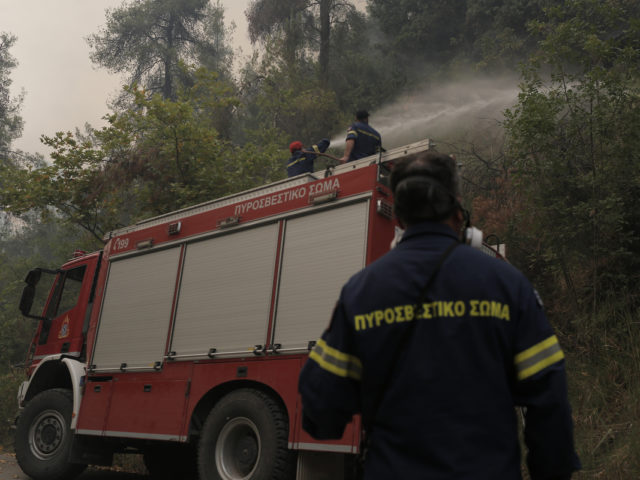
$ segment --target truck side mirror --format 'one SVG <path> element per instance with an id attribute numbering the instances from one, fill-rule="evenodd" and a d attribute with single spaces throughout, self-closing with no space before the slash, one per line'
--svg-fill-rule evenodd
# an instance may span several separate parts
<path id="1" fill-rule="evenodd" d="M 20 301 L 19 307 L 22 314 L 27 317 L 31 316 L 31 310 L 33 302 L 35 295 L 35 285 L 30 283 L 29 283 L 24 287 Z"/>
<path id="2" fill-rule="evenodd" d="M 36 286 L 41 278 L 42 270 L 38 268 L 29 271 L 25 279 L 26 286 L 24 287 L 19 306 L 20 310 L 24 316 L 31 317 L 31 310 L 35 296 Z"/>
<path id="3" fill-rule="evenodd" d="M 26 284 L 23 290 L 19 305 L 19 309 L 24 316 L 30 318 L 47 321 L 48 319 L 39 315 L 32 314 L 31 312 L 36 294 L 36 288 L 41 278 L 43 272 L 57 275 L 58 271 L 52 270 L 48 270 L 40 268 L 36 268 L 29 271 L 25 279 Z"/>
<path id="4" fill-rule="evenodd" d="M 37 285 L 40 280 L 42 272 L 42 269 L 38 268 L 29 271 L 25 279 L 25 282 L 35 290 L 35 286 Z"/>

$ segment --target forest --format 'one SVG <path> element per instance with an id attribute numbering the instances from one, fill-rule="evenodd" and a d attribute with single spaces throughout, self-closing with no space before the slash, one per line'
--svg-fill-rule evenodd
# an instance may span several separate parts
<path id="1" fill-rule="evenodd" d="M 127 82 L 110 102 L 106 126 L 41 136 L 49 156 L 18 150 L 13 144 L 22 134 L 21 97 L 12 85 L 14 34 L 0 31 L 0 405 L 0 445 L 10 445 L 18 385 L 24 378 L 23 363 L 36 323 L 19 315 L 18 303 L 26 271 L 36 266 L 56 268 L 75 250 L 100 250 L 105 233 L 136 221 L 284 178 L 289 142 L 300 139 L 307 146 L 325 137 L 332 140 L 329 152 L 341 156 L 346 130 L 356 110 L 366 108 L 387 149 L 430 137 L 439 151 L 454 154 L 461 165 L 463 197 L 474 224 L 506 245 L 507 259 L 527 275 L 539 292 L 566 356 L 577 449 L 584 468 L 573 478 L 626 479 L 640 478 L 640 290 L 640 235 L 638 231 L 640 187 L 640 1 L 631 0 L 251 0 L 245 13 L 253 52 L 247 59 L 236 59 L 223 3 L 211 0 L 127 0 L 119 7 L 106 10 L 104 27 L 87 38 L 94 67 L 123 75 Z"/>

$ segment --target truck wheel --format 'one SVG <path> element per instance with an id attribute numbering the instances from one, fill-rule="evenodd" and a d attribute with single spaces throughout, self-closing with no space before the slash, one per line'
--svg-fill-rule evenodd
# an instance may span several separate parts
<path id="1" fill-rule="evenodd" d="M 41 392 L 28 402 L 18 421 L 15 442 L 16 459 L 22 470 L 29 476 L 35 480 L 66 480 L 76 477 L 85 469 L 87 465 L 69 463 L 72 441 L 72 434 L 70 426 L 73 404 L 71 391 L 66 389 L 53 389 Z"/>
<path id="2" fill-rule="evenodd" d="M 198 474 L 197 453 L 193 446 L 188 444 L 170 444 L 168 445 L 155 445 L 145 448 L 143 455 L 143 461 L 151 477 L 155 480 L 194 480 L 198 478 Z"/>
<path id="3" fill-rule="evenodd" d="M 243 388 L 228 394 L 217 403 L 208 416 L 204 425 L 198 452 L 200 480 L 280 480 L 292 478 L 295 472 L 294 467 L 295 454 L 288 447 L 288 421 L 286 413 L 271 397 L 255 389 Z"/>

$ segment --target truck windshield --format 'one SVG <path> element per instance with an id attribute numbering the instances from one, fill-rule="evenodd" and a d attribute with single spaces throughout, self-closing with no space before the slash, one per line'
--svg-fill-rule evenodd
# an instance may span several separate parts
<path id="1" fill-rule="evenodd" d="M 58 277 L 55 287 L 55 291 L 47 310 L 47 318 L 53 318 L 69 310 L 75 306 L 77 302 L 86 268 L 84 265 L 79 267 L 62 272 Z"/>
<path id="2" fill-rule="evenodd" d="M 49 297 L 49 302 L 44 316 L 50 320 L 73 308 L 77 303 L 86 267 L 86 265 L 65 271 L 61 271 L 54 279 L 53 292 Z M 51 322 L 45 322 L 42 326 L 39 339 L 39 345 L 47 344 Z M 49 274 L 46 279 L 42 280 L 38 283 L 37 294 L 38 301 L 42 296 L 41 292 L 46 288 L 45 285 L 52 285 L 47 282 Z M 47 292 L 52 292 L 50 288 Z"/>
<path id="3" fill-rule="evenodd" d="M 41 272 L 40 277 L 36 284 L 34 284 L 35 288 L 35 292 L 30 310 L 31 313 L 35 315 L 42 315 L 46 316 L 45 308 L 57 278 L 57 272 L 43 269 Z"/>

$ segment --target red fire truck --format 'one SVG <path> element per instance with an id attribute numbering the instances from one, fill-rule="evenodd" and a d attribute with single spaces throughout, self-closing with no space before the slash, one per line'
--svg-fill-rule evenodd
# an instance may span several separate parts
<path id="1" fill-rule="evenodd" d="M 297 378 L 312 346 L 325 327 L 342 285 L 351 275 L 386 252 L 394 235 L 391 195 L 388 186 L 389 162 L 430 148 L 427 140 L 313 174 L 305 174 L 154 218 L 111 232 L 102 251 L 77 255 L 58 270 L 35 269 L 28 273 L 20 308 L 24 315 L 40 320 L 29 354 L 28 377 L 19 390 L 20 413 L 16 434 L 16 456 L 25 474 L 39 480 L 71 479 L 88 464 L 111 464 L 114 452 L 141 452 L 150 473 L 157 478 L 187 478 L 199 469 L 202 480 L 349 478 L 349 464 L 359 449 L 360 429 L 356 418 L 339 441 L 316 441 L 302 430 Z"/>

